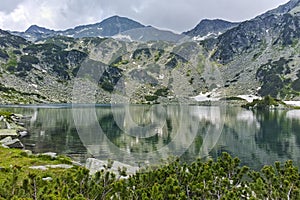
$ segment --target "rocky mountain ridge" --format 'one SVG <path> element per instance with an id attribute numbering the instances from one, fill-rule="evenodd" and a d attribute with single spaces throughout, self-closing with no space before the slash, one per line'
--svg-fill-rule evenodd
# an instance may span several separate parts
<path id="1" fill-rule="evenodd" d="M 186 35 L 178 34 L 174 33 L 170 31 L 162 30 L 155 28 L 151 26 L 146 26 L 148 27 L 137 28 L 122 32 L 113 36 L 113 38 L 117 39 L 131 42 L 132 41 L 146 42 L 151 41 L 162 41 L 178 43 L 186 39 L 188 40 L 191 38 L 184 36 Z"/>
<path id="2" fill-rule="evenodd" d="M 299 95 L 298 84 L 299 56 L 298 58 L 299 46 L 299 22 L 300 16 L 298 11 L 300 7 L 300 1 L 290 1 L 288 3 L 248 21 L 243 22 L 239 25 L 229 30 L 217 38 L 213 51 L 212 59 L 226 66 L 225 74 L 233 73 L 231 79 L 227 80 L 225 86 L 229 87 L 233 85 L 237 85 L 242 88 L 250 90 L 253 94 L 255 88 L 250 88 L 245 85 L 251 83 L 256 85 L 258 94 L 262 96 L 269 95 L 279 98 L 293 98 Z"/>
<path id="3" fill-rule="evenodd" d="M 194 28 L 193 29 L 186 32 L 183 32 L 184 35 L 189 35 L 187 36 L 193 37 L 194 40 L 200 40 L 198 41 L 204 40 L 210 38 L 216 38 L 223 33 L 230 29 L 239 25 L 239 23 L 235 22 L 237 23 L 229 22 L 224 20 L 218 19 L 211 20 L 207 19 L 203 19 L 205 20 L 201 20 L 199 24 Z"/>
<path id="4" fill-rule="evenodd" d="M 98 23 L 86 25 L 76 26 L 75 28 L 71 28 L 66 30 L 58 31 L 51 30 L 46 28 L 35 25 L 30 26 L 25 32 L 11 32 L 14 34 L 22 37 L 33 42 L 47 38 L 57 36 L 64 36 L 76 38 L 91 37 L 109 37 L 128 30 L 145 27 L 145 26 L 133 20 L 129 19 L 125 17 L 116 16 L 112 16 Z"/>

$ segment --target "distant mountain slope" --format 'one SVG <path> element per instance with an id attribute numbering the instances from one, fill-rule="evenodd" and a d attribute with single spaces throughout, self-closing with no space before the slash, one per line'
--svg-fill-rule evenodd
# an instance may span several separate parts
<path id="1" fill-rule="evenodd" d="M 55 31 L 34 25 L 30 27 L 24 32 L 11 32 L 14 34 L 22 37 L 26 39 L 31 41 L 35 41 L 54 36 L 58 35 L 77 38 L 90 37 L 109 37 L 117 34 L 121 32 L 143 27 L 145 26 L 133 20 L 123 17 L 117 16 L 113 16 L 103 20 L 102 22 L 88 25 L 77 26 L 77 27 L 61 31 Z"/>
<path id="2" fill-rule="evenodd" d="M 73 88 L 77 81 L 76 76 L 83 74 L 84 80 L 76 88 L 80 93 L 79 97 L 85 100 L 90 100 L 94 97 L 90 95 L 95 95 L 95 101 L 99 103 L 109 103 L 113 100 L 111 96 L 115 89 L 116 85 L 119 84 L 116 90 L 122 90 L 122 84 L 128 84 L 135 92 L 131 94 L 130 102 L 135 103 L 154 103 L 172 100 L 178 95 L 182 96 L 187 102 L 192 100 L 188 96 L 196 96 L 205 86 L 205 84 L 197 84 L 204 81 L 200 79 L 199 72 L 203 70 L 203 66 L 199 66 L 199 71 L 192 69 L 193 60 L 198 60 L 198 53 L 202 51 L 201 47 L 198 43 L 186 44 L 182 47 L 165 41 L 154 41 L 145 43 L 120 41 L 113 39 L 93 37 L 85 38 L 73 38 L 62 36 L 55 36 L 36 43 L 28 42 L 24 39 L 20 37 L 12 35 L 7 32 L 3 31 L 0 36 L 0 55 L 0 104 L 13 103 L 18 104 L 60 102 L 72 102 L 72 96 Z M 174 80 L 174 76 L 171 72 L 175 69 L 181 67 L 178 71 L 183 79 Z M 186 52 L 184 48 L 188 46 L 197 53 Z M 95 80 L 92 78 L 99 73 Z M 80 71 L 82 67 L 86 70 Z M 96 93 L 93 91 L 96 87 Z"/>
<path id="3" fill-rule="evenodd" d="M 69 29 L 64 31 L 59 31 L 58 34 L 66 36 L 71 36 L 75 38 L 90 37 L 107 37 L 115 35 L 119 33 L 133 29 L 140 28 L 144 27 L 145 26 L 133 20 L 127 18 L 125 17 L 113 16 L 106 19 L 99 23 L 88 25 L 78 26 L 73 29 Z"/>
<path id="4" fill-rule="evenodd" d="M 52 34 L 56 31 L 52 30 L 42 27 L 40 27 L 36 25 L 33 25 L 29 27 L 25 32 L 25 33 L 30 34 Z"/>
<path id="5" fill-rule="evenodd" d="M 197 40 L 203 40 L 209 37 L 216 37 L 221 34 L 230 29 L 237 26 L 240 23 L 234 23 L 219 19 L 210 20 L 208 19 L 204 19 L 194 28 L 191 30 L 183 33 L 183 34 L 193 37 Z"/>
<path id="6" fill-rule="evenodd" d="M 56 32 L 53 30 L 52 30 L 42 27 L 35 25 L 33 25 L 29 27 L 25 32 L 20 32 L 14 31 L 10 32 L 15 35 L 19 36 L 29 41 L 33 41 L 32 42 L 46 38 L 55 35 Z"/>
<path id="7" fill-rule="evenodd" d="M 300 1 L 292 0 L 286 4 L 265 13 L 251 20 L 244 22 L 221 35 L 218 39 L 216 52 L 212 57 L 225 64 L 233 60 L 234 56 L 250 50 L 255 48 L 259 48 L 265 45 L 272 45 L 276 43 L 279 43 L 283 45 L 291 45 L 294 39 L 298 39 L 300 34 L 299 25 L 300 15 L 299 11 L 295 12 L 291 12 L 300 9 Z"/>
<path id="8" fill-rule="evenodd" d="M 160 30 L 150 26 L 149 26 L 141 28 L 134 29 L 130 29 L 132 30 L 122 32 L 114 36 L 113 38 L 125 40 L 130 41 L 140 41 L 144 42 L 151 41 L 162 41 L 173 42 L 177 42 L 184 38 L 185 37 L 184 35 L 176 34 L 170 31 Z"/>
<path id="9" fill-rule="evenodd" d="M 24 38 L 12 35 L 8 32 L 0 29 L 0 47 L 5 48 L 11 47 L 16 48 L 20 48 L 21 46 L 22 45 L 26 45 L 30 43 L 24 39 Z"/>
<path id="10" fill-rule="evenodd" d="M 224 21 L 204 21 L 193 31 L 185 34 L 206 34 L 211 32 L 226 31 L 216 37 L 200 41 L 185 40 L 182 35 L 178 35 L 171 32 L 158 30 L 152 27 L 145 27 L 130 20 L 113 17 L 101 24 L 81 26 L 65 31 L 65 36 L 60 32 L 52 35 L 51 30 L 35 26 L 31 27 L 25 34 L 41 35 L 39 42 L 30 42 L 22 38 L 0 30 L 0 103 L 61 102 L 70 102 L 72 97 L 72 89 L 78 73 L 82 65 L 89 67 L 84 84 L 78 88 L 87 95 L 95 94 L 97 102 L 108 103 L 112 100 L 111 95 L 115 90 L 117 83 L 119 88 L 118 94 L 125 93 L 124 87 L 129 87 L 130 97 L 130 102 L 137 103 L 152 103 L 173 101 L 178 96 L 183 97 L 185 102 L 190 101 L 192 96 L 209 94 L 204 97 L 228 97 L 243 95 L 256 95 L 263 96 L 270 95 L 276 98 L 290 100 L 300 100 L 300 0 L 294 0 L 247 21 L 242 22 L 231 27 L 232 23 Z M 97 70 L 104 72 L 95 83 L 90 83 L 90 78 L 96 74 Z M 117 33 L 113 38 L 100 38 L 93 35 L 99 33 L 109 35 Z M 96 93 L 89 88 L 98 88 Z M 102 30 L 105 26 L 109 31 Z"/>

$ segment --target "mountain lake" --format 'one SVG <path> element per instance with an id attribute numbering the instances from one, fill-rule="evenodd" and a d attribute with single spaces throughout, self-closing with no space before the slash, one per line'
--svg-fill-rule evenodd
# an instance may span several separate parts
<path id="1" fill-rule="evenodd" d="M 84 163 L 87 158 L 92 157 L 102 160 L 116 160 L 127 164 L 138 165 L 145 163 L 157 164 L 171 157 L 181 157 L 182 161 L 191 162 L 198 158 L 217 158 L 223 151 L 240 158 L 242 165 L 247 165 L 255 169 L 260 169 L 263 165 L 272 164 L 277 160 L 283 162 L 290 159 L 300 168 L 300 110 L 249 111 L 238 106 L 225 106 L 219 105 L 213 106 L 177 105 L 92 105 L 50 104 L 48 105 L 1 106 L 0 110 L 31 116 L 25 122 L 25 127 L 29 130 L 29 135 L 20 139 L 27 148 L 35 153 L 52 152 L 69 156 L 73 159 Z"/>

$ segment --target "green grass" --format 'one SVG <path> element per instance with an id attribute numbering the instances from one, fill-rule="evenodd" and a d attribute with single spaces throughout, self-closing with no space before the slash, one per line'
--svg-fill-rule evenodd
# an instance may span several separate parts
<path id="1" fill-rule="evenodd" d="M 13 114 L 11 112 L 5 111 L 0 111 L 0 116 L 3 116 L 4 118 L 8 118 Z"/>
<path id="2" fill-rule="evenodd" d="M 71 164 L 71 159 L 66 157 L 60 156 L 56 158 L 51 158 L 50 156 L 42 155 L 29 155 L 22 150 L 16 149 L 7 149 L 0 146 L 0 185 L 8 178 L 12 175 L 14 169 L 18 169 L 19 175 L 20 184 L 24 177 L 33 172 L 39 173 L 41 176 L 49 174 L 53 176 L 57 176 L 66 171 L 66 169 L 50 169 L 45 171 L 39 170 L 30 169 L 29 167 L 33 166 L 46 165 L 67 164 Z"/>
<path id="3" fill-rule="evenodd" d="M 5 67 L 16 67 L 18 64 L 17 58 L 16 54 L 11 51 L 8 52 L 9 58 L 9 59 L 5 65 Z"/>

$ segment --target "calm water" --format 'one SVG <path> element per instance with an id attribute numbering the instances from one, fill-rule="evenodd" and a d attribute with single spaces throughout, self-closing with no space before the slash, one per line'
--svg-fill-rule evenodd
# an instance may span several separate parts
<path id="1" fill-rule="evenodd" d="M 93 107 L 83 106 L 74 108 L 70 105 L 45 105 L 47 106 L 3 107 L 1 109 L 32 116 L 32 118 L 25 123 L 31 135 L 21 139 L 27 148 L 37 152 L 46 152 L 50 151 L 68 155 L 77 160 L 84 162 L 87 157 L 94 157 L 105 160 L 111 159 L 130 164 L 134 164 L 146 162 L 155 163 L 170 156 L 181 156 L 183 160 L 191 161 L 199 157 L 216 157 L 224 151 L 240 158 L 243 163 L 257 169 L 266 164 L 273 164 L 276 160 L 283 161 L 292 159 L 296 165 L 300 167 L 300 110 L 260 112 L 253 112 L 237 107 L 201 106 L 149 106 L 145 105 L 133 106 L 118 105 L 114 106 L 105 105 Z"/>

